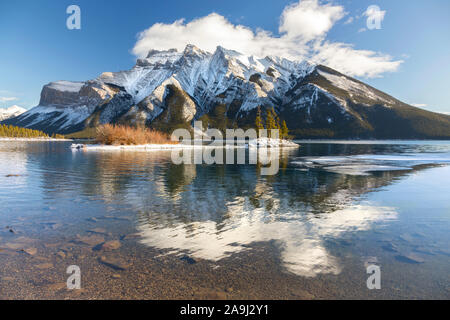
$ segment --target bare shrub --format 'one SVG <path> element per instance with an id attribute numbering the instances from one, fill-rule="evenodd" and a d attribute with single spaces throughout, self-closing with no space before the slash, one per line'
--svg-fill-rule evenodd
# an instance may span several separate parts
<path id="1" fill-rule="evenodd" d="M 132 145 L 155 144 L 177 144 L 178 142 L 171 141 L 169 135 L 155 130 L 139 127 L 131 127 L 127 126 L 106 124 L 98 127 L 96 130 L 96 142 L 105 145 Z"/>

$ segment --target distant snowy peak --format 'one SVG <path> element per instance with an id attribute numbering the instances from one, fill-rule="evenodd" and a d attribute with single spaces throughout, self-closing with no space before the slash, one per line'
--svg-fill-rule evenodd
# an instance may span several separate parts
<path id="1" fill-rule="evenodd" d="M 269 56 L 263 58 L 245 54 L 218 46 L 213 54 L 202 50 L 194 45 L 188 44 L 182 53 L 176 49 L 162 50 L 150 50 L 146 58 L 137 60 L 136 67 L 169 68 L 174 68 L 174 73 L 181 68 L 186 67 L 186 63 L 198 61 L 202 61 L 201 65 L 209 67 L 212 71 L 225 67 L 229 69 L 235 69 L 235 73 L 240 75 L 258 72 L 264 73 L 270 69 L 281 69 L 281 71 L 288 72 L 297 75 L 304 75 L 314 69 L 315 65 L 305 61 L 292 61 L 284 58 Z"/>
<path id="2" fill-rule="evenodd" d="M 19 116 L 20 115 L 27 111 L 27 110 L 23 108 L 16 105 L 14 105 L 10 107 L 5 109 L 0 108 L 0 121 L 1 121 Z"/>

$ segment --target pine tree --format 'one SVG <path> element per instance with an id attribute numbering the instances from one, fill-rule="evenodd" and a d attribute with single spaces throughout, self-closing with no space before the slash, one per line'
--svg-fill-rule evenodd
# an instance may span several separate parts
<path id="1" fill-rule="evenodd" d="M 255 128 L 257 131 L 257 132 L 258 138 L 260 134 L 259 131 L 264 129 L 263 121 L 262 119 L 260 106 L 259 108 L 258 106 L 257 113 L 255 120 Z"/>
<path id="2" fill-rule="evenodd" d="M 202 123 L 203 130 L 205 130 L 206 131 L 209 127 L 210 120 L 207 114 L 202 115 L 199 119 Z"/>
<path id="3" fill-rule="evenodd" d="M 0 128 L 0 137 L 7 137 L 24 138 L 45 137 L 47 138 L 48 136 L 47 134 L 41 131 L 23 128 L 10 125 L 1 125 Z"/>
<path id="4" fill-rule="evenodd" d="M 272 113 L 274 117 L 275 127 L 275 129 L 279 129 L 279 130 L 281 129 L 280 120 L 279 116 L 278 115 L 275 111 L 273 107 L 272 108 Z"/>
<path id="5" fill-rule="evenodd" d="M 271 109 L 267 109 L 266 112 L 266 127 L 269 133 L 269 137 L 273 136 L 272 135 L 272 129 L 276 129 L 276 121 L 275 123 L 273 108 Z"/>
<path id="6" fill-rule="evenodd" d="M 268 130 L 272 129 L 273 125 L 273 118 L 271 112 L 270 108 L 269 110 L 268 108 L 266 111 L 266 129 Z"/>
<path id="7" fill-rule="evenodd" d="M 221 104 L 221 105 L 216 106 L 214 110 L 215 121 L 215 125 L 217 129 L 218 129 L 225 135 L 227 127 L 228 127 L 227 108 L 225 104 Z"/>
<path id="8" fill-rule="evenodd" d="M 280 119 L 278 115 L 275 111 L 273 107 L 272 109 L 272 112 L 274 116 L 275 124 L 275 129 L 279 130 L 278 131 L 278 137 L 281 138 L 282 138 L 282 133 L 281 131 L 282 127 L 281 129 Z"/>
<path id="9" fill-rule="evenodd" d="M 288 138 L 289 134 L 289 131 L 285 120 L 282 121 L 281 130 L 281 137 L 284 139 Z"/>

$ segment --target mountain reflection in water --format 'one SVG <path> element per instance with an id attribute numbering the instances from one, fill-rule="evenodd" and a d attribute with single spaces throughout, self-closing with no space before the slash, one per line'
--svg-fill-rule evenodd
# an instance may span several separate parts
<path id="1" fill-rule="evenodd" d="M 64 149 L 43 153 L 38 157 L 29 150 L 23 154 L 15 152 L 0 152 L 0 159 L 3 165 L 0 174 L 7 174 L 15 165 L 22 178 L 9 181 L 9 185 L 2 191 L 25 186 L 39 190 L 42 194 L 34 193 L 34 197 L 48 199 L 71 199 L 78 198 L 82 201 L 100 200 L 109 208 L 126 208 L 135 213 L 141 243 L 177 254 L 188 254 L 196 258 L 216 261 L 250 249 L 252 243 L 273 241 L 279 250 L 281 264 L 287 271 L 302 276 L 313 277 L 319 274 L 338 274 L 342 268 L 339 260 L 329 250 L 327 241 L 344 238 L 349 234 L 370 230 L 374 224 L 388 223 L 398 218 L 397 209 L 372 202 L 365 197 L 369 192 L 379 190 L 431 166 L 449 164 L 449 149 L 438 145 L 438 150 L 412 146 L 355 146 L 305 145 L 300 149 L 280 153 L 280 171 L 275 176 L 261 176 L 258 165 L 176 165 L 172 163 L 170 151 L 148 152 L 68 152 Z M 431 154 L 421 157 L 400 156 L 394 157 L 388 155 L 412 152 L 416 155 L 423 152 Z"/>
<path id="2" fill-rule="evenodd" d="M 336 239 L 348 232 L 364 231 L 370 229 L 372 223 L 395 219 L 396 213 L 393 208 L 380 207 L 367 202 L 352 204 L 356 197 L 387 184 L 407 173 L 400 171 L 389 171 L 367 176 L 331 175 L 321 171 L 301 171 L 290 165 L 284 167 L 277 176 L 259 176 L 255 166 L 174 165 L 170 163 L 170 153 L 147 154 L 138 152 L 133 154 L 113 153 L 102 155 L 102 169 L 97 173 L 103 195 L 111 200 L 125 201 L 139 213 L 138 229 L 142 237 L 141 242 L 149 246 L 166 249 L 170 252 L 187 253 L 194 257 L 216 261 L 247 249 L 253 242 L 275 241 L 280 251 L 281 261 L 286 270 L 302 276 L 313 276 L 320 273 L 338 274 L 340 270 L 339 262 L 327 250 L 324 242 L 328 239 Z"/>

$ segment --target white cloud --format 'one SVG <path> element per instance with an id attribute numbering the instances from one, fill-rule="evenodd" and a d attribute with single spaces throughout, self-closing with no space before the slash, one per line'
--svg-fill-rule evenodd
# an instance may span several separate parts
<path id="1" fill-rule="evenodd" d="M 141 57 L 145 56 L 150 49 L 157 49 L 161 50 L 175 48 L 182 51 L 186 45 L 192 43 L 207 51 L 214 51 L 217 46 L 221 45 L 226 48 L 233 49 L 248 53 L 257 55 L 262 54 L 262 44 L 265 39 L 271 39 L 270 35 L 263 31 L 255 33 L 249 28 L 241 25 L 233 25 L 224 17 L 216 13 L 212 13 L 207 16 L 185 23 L 183 19 L 178 20 L 171 24 L 167 24 L 157 23 L 139 34 L 139 39 L 133 49 L 133 53 Z"/>
<path id="2" fill-rule="evenodd" d="M 334 6 L 330 4 L 320 5 L 317 0 L 304 0 L 285 8 L 281 16 L 279 31 L 281 33 L 286 33 L 286 37 L 293 38 L 298 37 L 303 40 L 308 41 L 324 36 L 332 27 L 336 21 L 340 20 L 344 15 L 344 8 L 341 6 Z"/>
<path id="3" fill-rule="evenodd" d="M 194 44 L 204 50 L 214 52 L 218 45 L 247 54 L 263 57 L 270 55 L 276 55 L 291 59 L 302 60 L 306 59 L 316 63 L 321 63 L 351 76 L 376 77 L 386 72 L 395 71 L 403 61 L 394 59 L 388 55 L 382 53 L 366 50 L 357 50 L 350 44 L 326 41 L 326 35 L 335 23 L 345 16 L 344 7 L 330 4 L 321 4 L 316 0 L 303 0 L 285 8 L 281 15 L 278 36 L 262 29 L 254 30 L 245 26 L 232 23 L 224 17 L 215 13 L 187 22 L 183 19 L 178 20 L 171 24 L 156 23 L 149 28 L 138 34 L 138 39 L 132 51 L 136 56 L 145 57 L 150 49 L 164 50 L 174 48 L 182 51 L 187 44 Z"/>
<path id="4" fill-rule="evenodd" d="M 357 76 L 363 76 L 371 78 L 377 77 L 384 72 L 396 70 L 401 62 L 402 61 L 393 61 L 389 55 L 381 54 L 368 50 L 355 50 L 350 44 L 339 43 L 323 42 L 316 51 L 315 61 L 322 64 L 332 66 L 340 66 L 337 68 L 341 73 Z"/>
<path id="5" fill-rule="evenodd" d="M 412 106 L 420 108 L 427 107 L 427 104 L 411 104 Z"/>
<path id="6" fill-rule="evenodd" d="M 6 102 L 18 100 L 18 98 L 16 97 L 0 97 L 0 101 L 2 102 Z"/>
<path id="7" fill-rule="evenodd" d="M 354 17 L 350 17 L 343 23 L 345 24 L 349 24 L 353 23 L 353 22 L 355 18 Z"/>

